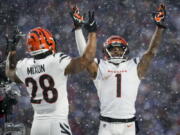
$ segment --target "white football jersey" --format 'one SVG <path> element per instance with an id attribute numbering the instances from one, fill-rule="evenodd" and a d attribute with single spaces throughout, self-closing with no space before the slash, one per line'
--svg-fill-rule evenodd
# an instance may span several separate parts
<path id="1" fill-rule="evenodd" d="M 140 81 L 137 74 L 137 65 L 139 61 L 139 57 L 135 59 L 131 59 L 118 65 L 115 65 L 106 61 L 101 59 L 98 63 L 99 63 L 97 75 L 96 79 L 94 81 L 95 86 L 96 86 L 100 102 L 101 115 L 105 117 L 107 117 L 119 119 L 125 119 L 134 117 L 135 113 L 135 103 L 137 95 L 138 89 L 138 87 L 140 83 Z"/>
<path id="2" fill-rule="evenodd" d="M 55 117 L 67 118 L 67 117 L 69 110 L 69 106 L 67 96 L 67 76 L 64 75 L 64 73 L 66 66 L 70 63 L 71 59 L 70 57 L 62 53 L 57 53 L 54 55 L 50 55 L 45 58 L 41 59 L 27 58 L 25 58 L 17 63 L 16 70 L 16 74 L 20 79 L 26 86 L 31 99 L 31 101 L 34 111 L 34 117 L 38 119 L 44 119 L 42 118 L 52 117 L 57 118 Z"/>

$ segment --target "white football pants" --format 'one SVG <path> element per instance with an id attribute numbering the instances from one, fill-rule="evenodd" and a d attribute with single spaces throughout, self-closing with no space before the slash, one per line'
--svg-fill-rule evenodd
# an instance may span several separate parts
<path id="1" fill-rule="evenodd" d="M 51 119 L 41 120 L 40 120 L 34 119 L 31 130 L 31 135 L 72 135 L 70 127 L 68 123 L 68 120 Z"/>
<path id="2" fill-rule="evenodd" d="M 126 123 L 116 122 L 111 123 L 102 121 L 100 121 L 99 131 L 98 135 L 134 135 L 136 134 L 135 123 L 136 122 L 130 122 Z"/>

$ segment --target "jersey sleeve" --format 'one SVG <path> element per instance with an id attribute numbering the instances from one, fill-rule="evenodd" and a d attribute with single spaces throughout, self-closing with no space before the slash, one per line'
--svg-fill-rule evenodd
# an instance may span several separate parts
<path id="1" fill-rule="evenodd" d="M 85 50 L 87 45 L 86 46 L 86 41 L 83 34 L 82 29 L 78 29 L 76 30 L 75 31 L 75 38 L 78 51 L 80 55 L 81 56 L 82 56 Z"/>
<path id="2" fill-rule="evenodd" d="M 140 57 L 136 57 L 131 59 L 130 59 L 127 64 L 130 69 L 138 70 L 137 69 L 137 67 L 140 61 Z"/>
<path id="3" fill-rule="evenodd" d="M 58 61 L 60 65 L 60 67 L 62 70 L 66 70 L 65 69 L 72 59 L 71 57 L 63 53 L 59 53 L 58 56 Z"/>
<path id="4" fill-rule="evenodd" d="M 139 80 L 140 80 L 138 76 L 138 72 L 137 68 L 140 61 L 140 57 L 136 57 L 130 60 L 130 66 L 129 64 L 130 68 L 131 70 L 132 68 L 134 75 L 134 77 Z"/>
<path id="5" fill-rule="evenodd" d="M 140 57 L 137 57 L 133 59 L 134 63 L 137 65 L 138 65 L 140 61 Z"/>
<path id="6" fill-rule="evenodd" d="M 15 71 L 18 78 L 22 81 L 23 81 L 23 75 L 24 77 L 22 69 L 24 64 L 23 63 L 24 61 L 23 60 L 19 60 L 17 63 L 16 67 L 16 71 Z"/>
<path id="7" fill-rule="evenodd" d="M 102 80 L 108 77 L 110 74 L 108 71 L 108 67 L 107 69 L 108 66 L 106 62 L 104 60 L 100 59 L 95 59 L 94 61 L 98 64 L 98 68 L 97 75 L 94 81 L 98 80 Z"/>

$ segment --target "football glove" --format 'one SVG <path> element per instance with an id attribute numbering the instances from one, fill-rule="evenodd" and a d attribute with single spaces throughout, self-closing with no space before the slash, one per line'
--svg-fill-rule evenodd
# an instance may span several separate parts
<path id="1" fill-rule="evenodd" d="M 88 15 L 89 13 L 88 17 L 88 21 L 84 24 L 84 28 L 89 32 L 96 32 L 97 30 L 97 26 L 94 16 L 94 11 L 89 11 Z"/>
<path id="2" fill-rule="evenodd" d="M 81 28 L 84 23 L 84 16 L 80 15 L 80 12 L 78 7 L 76 6 L 72 7 L 71 10 L 70 15 L 73 20 L 74 26 L 73 31 L 76 29 Z"/>
<path id="3" fill-rule="evenodd" d="M 15 31 L 13 33 L 13 37 L 11 38 L 7 35 L 5 36 L 6 38 L 8 51 L 15 51 L 16 49 L 17 44 L 18 44 L 20 39 L 22 35 L 22 32 L 19 31 L 18 26 Z"/>
<path id="4" fill-rule="evenodd" d="M 166 17 L 166 12 L 165 5 L 161 4 L 160 3 L 159 9 L 158 7 L 157 11 L 152 14 L 153 15 L 153 19 L 156 25 L 161 28 L 166 28 L 165 23 L 164 25 L 165 15 Z"/>

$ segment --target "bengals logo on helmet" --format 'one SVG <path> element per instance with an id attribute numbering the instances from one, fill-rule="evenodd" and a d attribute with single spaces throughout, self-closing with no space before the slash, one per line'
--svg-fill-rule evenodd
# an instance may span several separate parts
<path id="1" fill-rule="evenodd" d="M 35 55 L 43 53 L 50 50 L 54 53 L 56 52 L 56 45 L 53 37 L 51 33 L 47 30 L 40 27 L 36 27 L 38 28 L 35 28 L 31 30 L 30 31 L 27 35 L 27 42 L 28 50 L 31 55 Z"/>

